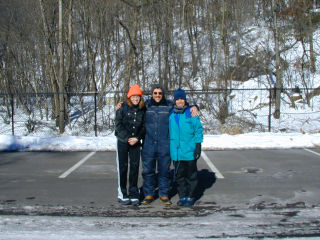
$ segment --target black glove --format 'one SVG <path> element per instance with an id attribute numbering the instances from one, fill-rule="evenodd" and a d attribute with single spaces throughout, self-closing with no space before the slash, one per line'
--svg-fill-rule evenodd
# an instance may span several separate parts
<path id="1" fill-rule="evenodd" d="M 197 160 L 200 158 L 201 154 L 201 143 L 196 143 L 196 148 L 194 152 L 194 159 Z"/>

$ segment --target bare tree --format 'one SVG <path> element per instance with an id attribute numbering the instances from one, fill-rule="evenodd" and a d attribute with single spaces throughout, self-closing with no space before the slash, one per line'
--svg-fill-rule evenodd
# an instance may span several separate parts
<path id="1" fill-rule="evenodd" d="M 64 133 L 65 123 L 64 124 L 65 118 L 65 111 L 64 96 L 65 92 L 64 83 L 64 61 L 63 40 L 63 13 L 62 0 L 59 0 L 59 56 L 60 54 L 59 61 L 59 78 L 58 82 L 59 90 L 59 126 L 60 134 Z"/>
<path id="2" fill-rule="evenodd" d="M 275 46 L 276 66 L 276 93 L 275 104 L 275 108 L 274 115 L 273 113 L 274 118 L 279 119 L 280 117 L 281 93 L 282 87 L 283 87 L 282 80 L 282 72 L 280 56 L 279 41 L 280 43 L 279 36 L 279 30 L 278 26 L 277 13 L 279 5 L 279 4 L 278 0 L 272 0 L 273 23 L 273 27 L 274 39 Z"/>
<path id="3" fill-rule="evenodd" d="M 54 42 L 52 40 L 52 36 L 50 36 L 49 28 L 47 22 L 47 20 L 45 14 L 45 10 L 43 6 L 43 0 L 39 0 L 39 3 L 42 20 L 43 24 L 43 28 L 45 43 L 45 52 L 46 60 L 48 63 L 50 84 L 50 88 L 52 92 L 57 93 L 58 91 L 58 77 L 56 71 L 54 62 L 55 62 L 54 56 L 55 56 Z M 53 113 L 54 119 L 58 120 L 57 121 L 57 126 L 59 125 L 58 122 L 59 113 L 60 109 L 59 102 L 59 98 L 58 94 L 54 94 L 52 103 L 53 105 L 52 110 L 53 108 Z"/>

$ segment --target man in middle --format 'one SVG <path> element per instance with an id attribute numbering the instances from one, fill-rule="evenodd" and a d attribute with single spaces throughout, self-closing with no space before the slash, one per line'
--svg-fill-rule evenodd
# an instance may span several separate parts
<path id="1" fill-rule="evenodd" d="M 169 125 L 169 113 L 173 106 L 173 102 L 165 98 L 164 88 L 161 85 L 157 84 L 152 87 L 152 97 L 146 101 L 147 108 L 145 118 L 146 134 L 144 144 L 142 151 L 142 160 L 143 170 L 142 174 L 143 178 L 143 189 L 145 198 L 141 203 L 145 205 L 150 204 L 154 199 L 157 179 L 156 178 L 156 167 L 158 171 L 158 185 L 160 201 L 166 205 L 172 205 L 168 195 L 170 184 L 170 177 L 169 179 L 171 161 L 170 156 Z"/>

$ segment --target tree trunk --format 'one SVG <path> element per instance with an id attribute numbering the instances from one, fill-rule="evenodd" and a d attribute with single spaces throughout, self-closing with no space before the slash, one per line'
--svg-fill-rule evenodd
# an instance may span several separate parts
<path id="1" fill-rule="evenodd" d="M 315 73 L 317 69 L 316 68 L 316 59 L 313 46 L 313 30 L 311 29 L 313 24 L 312 23 L 312 14 L 309 14 L 309 27 L 310 29 L 308 34 L 309 36 L 309 41 L 310 55 L 311 71 L 313 73 Z"/>
<path id="2" fill-rule="evenodd" d="M 184 48 L 185 44 L 184 40 L 185 42 L 185 0 L 182 0 L 182 4 L 181 2 L 182 8 L 181 24 L 180 29 L 181 27 L 181 45 L 180 54 L 178 51 L 178 63 L 181 63 L 177 66 L 179 66 L 179 87 L 183 86 L 182 85 L 183 80 L 184 64 L 184 54 L 185 50 Z"/>
<path id="3" fill-rule="evenodd" d="M 46 44 L 45 45 L 45 52 L 47 60 L 49 64 L 49 77 L 51 82 L 51 86 L 52 92 L 57 93 L 57 76 L 54 65 L 53 52 L 53 51 L 50 45 L 49 31 L 46 18 L 45 17 L 43 5 L 43 0 L 39 0 L 39 4 L 41 13 L 42 21 L 43 19 L 43 24 L 45 39 Z M 59 97 L 56 93 L 53 96 L 54 99 L 52 104 L 53 114 L 53 118 L 57 120 L 59 113 Z"/>
<path id="4" fill-rule="evenodd" d="M 59 63 L 59 78 L 58 82 L 59 86 L 59 126 L 60 134 L 64 133 L 65 128 L 64 119 L 65 121 L 64 96 L 64 91 L 65 93 L 64 84 L 64 80 L 63 75 L 64 65 L 63 46 L 63 19 L 62 4 L 62 0 L 59 0 L 59 56 L 60 54 Z"/>
<path id="5" fill-rule="evenodd" d="M 69 12 L 68 19 L 68 26 L 67 37 L 66 60 L 64 73 L 65 77 L 64 84 L 65 82 L 65 88 L 67 92 L 71 92 L 71 76 L 72 72 L 71 68 L 72 54 L 72 36 L 73 28 L 72 21 L 73 13 L 72 15 L 73 9 L 73 0 L 70 0 L 68 12 Z M 68 108 L 69 100 L 69 96 L 70 95 L 66 94 L 64 95 L 65 99 L 65 110 L 64 115 L 65 113 L 65 118 L 70 124 L 70 120 L 69 115 L 67 110 Z"/>
<path id="6" fill-rule="evenodd" d="M 276 7 L 277 5 L 275 2 L 278 0 L 272 0 L 273 21 L 273 25 L 274 37 L 275 44 L 276 64 L 276 91 L 275 106 L 275 110 L 273 114 L 274 118 L 279 119 L 280 117 L 281 98 L 282 82 L 282 73 L 280 56 L 279 41 L 279 31 L 277 21 Z"/>

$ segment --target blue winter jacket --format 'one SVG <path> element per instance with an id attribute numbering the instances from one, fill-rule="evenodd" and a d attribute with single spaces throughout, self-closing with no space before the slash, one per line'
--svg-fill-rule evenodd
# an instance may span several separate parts
<path id="1" fill-rule="evenodd" d="M 169 150 L 170 152 L 169 143 L 169 115 L 173 105 L 172 101 L 166 99 L 166 103 L 163 105 L 158 105 L 160 106 L 153 105 L 151 99 L 146 100 L 147 109 L 145 115 L 145 122 L 146 132 L 144 144 L 142 152 L 142 156 L 146 158 L 153 158 L 155 153 L 159 153 L 161 157 L 166 157 L 170 158 Z"/>
<path id="2" fill-rule="evenodd" d="M 184 113 L 175 113 L 172 109 L 169 119 L 170 144 L 170 153 L 172 161 L 178 161 L 183 160 L 185 161 L 190 160 L 194 160 L 194 152 L 196 147 L 196 143 L 201 143 L 203 140 L 203 128 L 199 117 L 191 117 L 190 107 L 188 107 Z"/>

